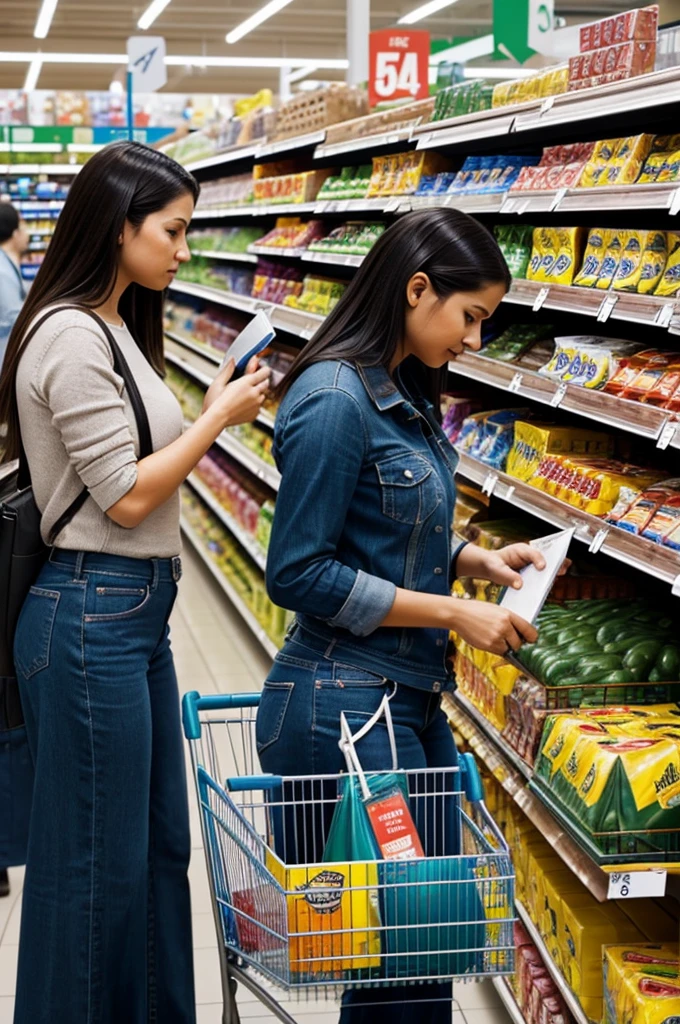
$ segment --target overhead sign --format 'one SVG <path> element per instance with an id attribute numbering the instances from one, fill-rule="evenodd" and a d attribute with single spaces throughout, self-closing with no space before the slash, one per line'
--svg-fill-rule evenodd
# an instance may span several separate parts
<path id="1" fill-rule="evenodd" d="M 419 100 L 429 97 L 429 77 L 430 33 L 421 30 L 403 31 L 397 28 L 371 32 L 369 39 L 369 102 L 372 107 L 379 103 L 403 99 Z"/>
<path id="2" fill-rule="evenodd" d="M 144 35 L 127 38 L 128 71 L 133 75 L 133 88 L 135 92 L 150 93 L 162 88 L 167 83 L 167 74 L 165 62 L 166 51 L 165 38 Z"/>
<path id="3" fill-rule="evenodd" d="M 552 35 L 554 27 L 554 0 L 513 0 L 512 4 L 504 0 L 494 0 L 493 15 L 493 31 L 496 50 L 522 64 L 537 52 L 549 55 L 552 51 Z"/>

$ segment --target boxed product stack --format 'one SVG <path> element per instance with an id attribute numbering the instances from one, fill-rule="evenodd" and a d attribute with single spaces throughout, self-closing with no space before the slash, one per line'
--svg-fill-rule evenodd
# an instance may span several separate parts
<path id="1" fill-rule="evenodd" d="M 569 60 L 569 90 L 578 90 L 620 81 L 654 71 L 656 58 L 656 46 L 659 12 L 658 4 L 620 14 L 580 27 L 580 53 Z"/>
<path id="2" fill-rule="evenodd" d="M 275 227 L 265 235 L 254 240 L 253 244 L 264 247 L 269 247 L 275 250 L 279 248 L 290 248 L 301 249 L 308 248 L 311 243 L 323 236 L 323 225 L 321 221 L 314 220 L 304 223 L 298 218 L 278 218 Z"/>
<path id="3" fill-rule="evenodd" d="M 551 67 L 534 75 L 515 80 L 499 83 L 493 87 L 492 101 L 493 108 L 533 101 L 550 96 L 559 95 L 567 92 L 569 70 L 567 64 L 556 67 Z"/>
<path id="4" fill-rule="evenodd" d="M 339 122 L 350 120 L 368 114 L 368 97 L 365 90 L 342 83 L 333 83 L 327 87 L 310 92 L 301 93 L 290 100 L 278 111 L 274 139 L 281 139 L 313 132 Z"/>
<path id="5" fill-rule="evenodd" d="M 677 944 L 650 944 L 634 946 L 609 946 L 604 948 L 604 1011 L 603 1024 L 665 1024 L 680 1019 L 680 964 Z"/>

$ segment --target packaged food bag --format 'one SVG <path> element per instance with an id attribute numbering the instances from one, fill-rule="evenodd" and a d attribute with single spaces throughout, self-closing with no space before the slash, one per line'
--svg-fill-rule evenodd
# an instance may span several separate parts
<path id="1" fill-rule="evenodd" d="M 576 276 L 573 283 L 578 286 L 587 287 L 594 287 L 600 275 L 605 257 L 610 243 L 612 232 L 608 229 L 592 228 L 589 233 L 581 269 Z"/>
<path id="2" fill-rule="evenodd" d="M 680 288 L 680 235 L 674 232 L 668 232 L 668 256 L 664 272 L 653 294 L 661 296 L 675 296 Z"/>
<path id="3" fill-rule="evenodd" d="M 603 1024 L 668 1024 L 680 1018 L 680 967 L 677 944 L 646 944 L 608 945 L 604 950 L 604 1007 Z"/>
<path id="4" fill-rule="evenodd" d="M 613 230 L 610 236 L 608 245 L 595 286 L 599 289 L 608 290 L 612 285 L 620 264 L 624 250 L 632 232 L 625 230 Z"/>
<path id="5" fill-rule="evenodd" d="M 624 247 L 612 284 L 613 290 L 631 292 L 641 291 L 647 293 L 652 292 L 661 277 L 667 259 L 667 244 L 665 231 L 631 231 Z"/>

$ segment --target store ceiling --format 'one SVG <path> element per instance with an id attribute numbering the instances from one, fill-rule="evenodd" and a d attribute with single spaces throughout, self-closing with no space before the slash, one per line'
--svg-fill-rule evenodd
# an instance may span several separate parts
<path id="1" fill-rule="evenodd" d="M 296 0 L 235 45 L 225 44 L 225 34 L 263 5 L 265 0 L 172 0 L 148 32 L 165 36 L 169 55 L 221 55 L 258 57 L 345 58 L 346 0 Z M 0 0 L 0 51 L 36 52 L 124 53 L 127 36 L 139 33 L 135 24 L 150 0 L 59 0 L 48 37 L 38 41 L 32 36 L 41 0 Z M 167 92 L 249 93 L 266 86 L 277 92 L 280 74 L 278 70 L 170 67 Z M 427 28 L 434 37 L 471 36 L 489 33 L 491 26 L 491 0 L 461 0 L 415 27 Z M 118 68 L 111 65 L 45 64 L 38 82 L 38 89 L 107 89 Z M 571 20 L 585 21 L 632 6 L 631 0 L 557 0 L 556 11 Z M 371 0 L 371 28 L 376 29 L 392 26 L 404 14 L 418 6 L 423 0 Z M 0 89 L 21 89 L 26 76 L 27 64 L 0 61 Z M 343 78 L 343 72 L 319 72 L 314 77 Z"/>

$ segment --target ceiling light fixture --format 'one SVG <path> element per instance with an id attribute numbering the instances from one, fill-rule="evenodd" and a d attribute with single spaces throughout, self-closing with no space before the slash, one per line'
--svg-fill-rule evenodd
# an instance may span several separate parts
<path id="1" fill-rule="evenodd" d="M 265 5 L 227 34 L 225 38 L 226 42 L 232 44 L 238 41 L 254 29 L 277 13 L 293 1 L 291 0 L 271 0 Z"/>
<path id="2" fill-rule="evenodd" d="M 29 66 L 23 88 L 23 91 L 27 93 L 35 90 L 42 67 L 42 57 L 35 57 Z"/>
<path id="3" fill-rule="evenodd" d="M 149 28 L 168 5 L 171 0 L 153 0 L 140 17 L 137 23 L 137 28 L 144 31 Z"/>
<path id="4" fill-rule="evenodd" d="M 304 66 L 287 75 L 287 81 L 289 85 L 300 81 L 319 68 L 319 64 L 315 64 L 308 66 Z"/>
<path id="5" fill-rule="evenodd" d="M 414 24 L 456 3 L 459 0 L 430 0 L 430 2 L 423 4 L 398 20 L 397 24 Z"/>
<path id="6" fill-rule="evenodd" d="M 43 0 L 35 26 L 34 33 L 35 38 L 43 39 L 47 37 L 55 11 L 57 6 L 58 0 Z"/>
<path id="7" fill-rule="evenodd" d="M 167 66 L 186 66 L 278 69 L 283 68 L 318 68 L 332 70 L 345 70 L 349 66 L 346 59 L 283 58 L 279 57 L 250 57 L 194 56 L 174 56 L 166 55 L 165 62 Z M 82 64 L 127 65 L 128 59 L 127 54 L 79 53 L 63 53 L 49 52 L 40 54 L 35 51 L 0 51 L 0 62 L 29 63 L 40 56 L 44 64 Z"/>

